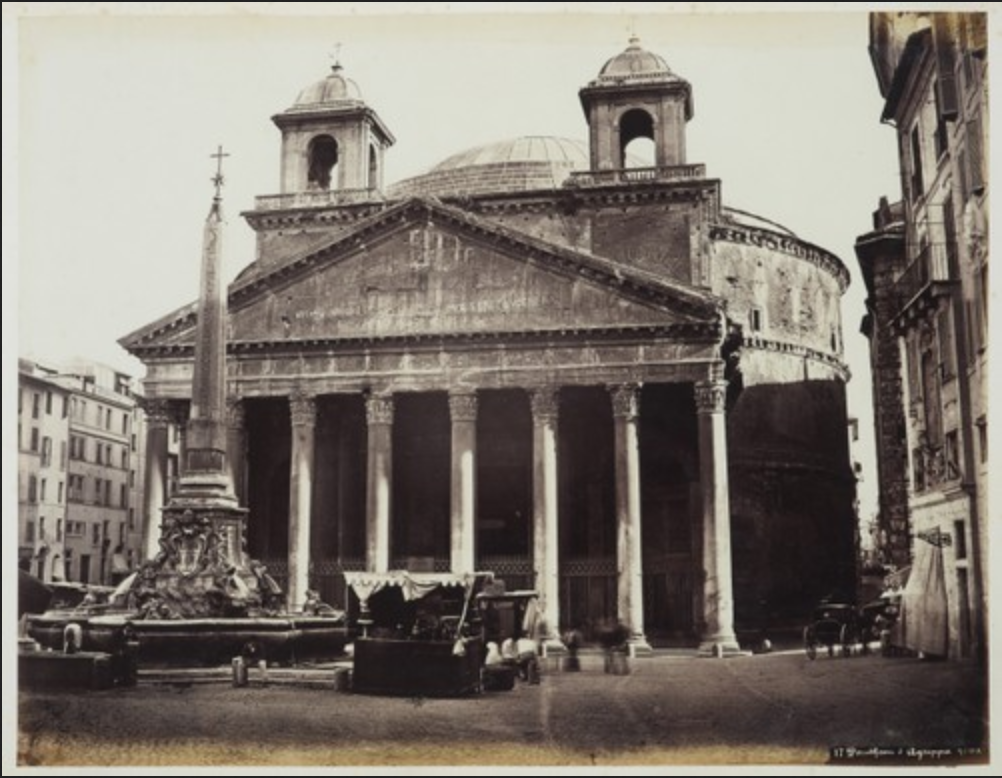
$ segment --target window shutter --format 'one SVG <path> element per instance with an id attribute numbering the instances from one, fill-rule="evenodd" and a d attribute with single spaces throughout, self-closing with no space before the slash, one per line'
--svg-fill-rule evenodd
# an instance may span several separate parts
<path id="1" fill-rule="evenodd" d="M 969 167 L 969 183 L 971 191 L 977 194 L 982 193 L 985 187 L 983 164 L 983 153 L 980 112 L 974 115 L 967 123 L 967 151 Z"/>

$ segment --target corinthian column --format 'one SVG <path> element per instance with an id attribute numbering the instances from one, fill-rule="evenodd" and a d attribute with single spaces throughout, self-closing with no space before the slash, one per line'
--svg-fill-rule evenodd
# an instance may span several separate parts
<path id="1" fill-rule="evenodd" d="M 629 628 L 630 642 L 636 650 L 651 650 L 644 634 L 643 611 L 643 585 L 641 527 L 641 504 L 638 427 L 640 394 L 637 385 L 623 385 L 610 388 L 614 423 L 615 497 L 617 524 L 617 608 L 619 620 Z"/>
<path id="2" fill-rule="evenodd" d="M 292 433 L 291 452 L 288 567 L 289 571 L 288 604 L 290 611 L 301 610 L 308 587 L 311 523 L 311 506 L 314 460 L 314 444 L 316 411 L 314 398 L 301 392 L 294 392 L 289 398 Z"/>
<path id="3" fill-rule="evenodd" d="M 246 449 L 247 443 L 245 421 L 245 403 L 239 398 L 234 397 L 227 400 L 227 452 L 226 461 L 231 482 L 238 501 L 242 505 L 246 503 Z"/>
<path id="4" fill-rule="evenodd" d="M 159 399 L 149 399 L 142 403 L 146 418 L 145 463 L 145 495 L 143 523 L 143 552 L 146 560 L 153 560 L 159 552 L 159 542 L 161 535 L 161 510 L 166 501 L 167 458 L 168 446 L 168 429 L 171 418 L 167 401 Z"/>
<path id="5" fill-rule="evenodd" d="M 391 395 L 371 395 L 366 400 L 366 415 L 368 427 L 367 464 L 367 570 L 371 572 L 385 572 L 389 569 L 392 468 L 392 430 L 394 403 Z"/>
<path id="6" fill-rule="evenodd" d="M 476 488 L 476 438 L 477 398 L 475 392 L 461 393 L 457 392 L 449 394 L 449 406 L 451 422 L 451 570 L 458 573 L 474 571 Z"/>
<path id="7" fill-rule="evenodd" d="M 700 476 L 702 495 L 704 593 L 704 628 L 700 649 L 704 654 L 718 655 L 739 650 L 733 626 L 733 607 L 730 519 L 725 408 L 727 381 L 711 379 L 694 384 L 698 419 Z"/>
<path id="8" fill-rule="evenodd" d="M 531 391 L 530 398 L 533 422 L 533 525 L 534 531 L 533 554 L 536 590 L 539 594 L 539 605 L 548 633 L 545 637 L 550 641 L 555 640 L 559 632 L 558 501 L 558 479 L 557 436 L 559 412 L 559 395 L 556 387 L 546 387 Z"/>

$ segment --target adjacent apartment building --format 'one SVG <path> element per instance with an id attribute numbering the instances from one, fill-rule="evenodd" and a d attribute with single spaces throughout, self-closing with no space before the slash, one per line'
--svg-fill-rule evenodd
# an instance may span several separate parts
<path id="1" fill-rule="evenodd" d="M 69 430 L 68 417 L 70 392 L 56 381 L 54 373 L 26 360 L 19 360 L 18 429 L 18 566 L 44 580 L 65 578 L 66 501 Z"/>
<path id="2" fill-rule="evenodd" d="M 116 554 L 118 567 L 132 569 L 142 560 L 144 464 L 145 430 L 144 415 L 131 388 L 132 379 L 124 373 L 96 363 L 79 362 L 57 369 L 20 359 L 19 374 L 19 565 L 44 580 L 104 584 L 112 583 Z"/>
<path id="3" fill-rule="evenodd" d="M 925 653 L 962 657 L 982 650 L 987 601 L 984 583 L 987 540 L 988 409 L 987 402 L 988 271 L 987 74 L 986 16 L 974 13 L 887 13 L 871 15 L 870 48 L 878 85 L 885 102 L 882 119 L 897 131 L 902 190 L 901 202 L 881 201 L 870 232 L 857 238 L 856 251 L 870 297 L 862 331 L 870 338 L 880 491 L 880 536 L 884 563 L 897 569 L 911 565 L 911 579 L 906 591 L 911 605 L 910 646 Z"/>

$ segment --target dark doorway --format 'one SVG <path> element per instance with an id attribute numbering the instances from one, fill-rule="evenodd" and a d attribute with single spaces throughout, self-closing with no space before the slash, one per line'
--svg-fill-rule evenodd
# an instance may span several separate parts
<path id="1" fill-rule="evenodd" d="M 508 589 L 529 588 L 533 587 L 532 564 L 532 462 L 533 430 L 528 394 L 521 390 L 491 390 L 478 393 L 477 452 L 477 569 L 490 570 L 504 580 Z"/>
<path id="2" fill-rule="evenodd" d="M 560 486 L 559 505 L 561 615 L 562 625 L 582 629 L 589 638 L 600 622 L 616 616 L 617 598 L 615 500 L 613 442 L 613 427 L 610 396 L 603 387 L 574 387 L 561 390 L 558 450 L 558 462 Z"/>
<path id="3" fill-rule="evenodd" d="M 288 400 L 283 398 L 258 398 L 246 400 L 245 421 L 248 441 L 247 462 L 248 481 L 247 500 L 249 511 L 247 522 L 247 541 L 249 554 L 267 565 L 272 576 L 284 586 L 287 579 L 291 433 Z"/>
<path id="4" fill-rule="evenodd" d="M 645 629 L 649 636 L 661 638 L 691 638 L 694 630 L 694 591 L 697 579 L 696 554 L 696 523 L 698 504 L 698 441 L 694 398 L 691 384 L 652 384 L 644 387 L 641 394 L 639 434 L 640 445 Z"/>
<path id="5" fill-rule="evenodd" d="M 443 392 L 399 394 L 394 397 L 392 526 L 391 539 L 391 566 L 412 569 L 437 569 L 448 570 L 450 553 L 451 430 L 447 394 Z"/>
<path id="6" fill-rule="evenodd" d="M 363 396 L 359 395 L 331 395 L 318 398 L 314 446 L 314 483 L 312 497 L 310 584 L 325 602 L 340 605 L 345 602 L 343 571 L 364 569 L 366 552 L 365 518 L 366 502 L 366 449 L 367 433 Z"/>

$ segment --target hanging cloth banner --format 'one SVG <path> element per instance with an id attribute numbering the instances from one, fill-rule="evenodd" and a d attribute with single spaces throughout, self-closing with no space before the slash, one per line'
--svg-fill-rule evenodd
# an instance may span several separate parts
<path id="1" fill-rule="evenodd" d="M 914 651 L 932 655 L 945 656 L 948 652 L 948 610 L 942 548 L 940 544 L 920 541 L 915 544 L 915 555 L 907 584 L 902 594 L 901 623 L 904 646 Z"/>

